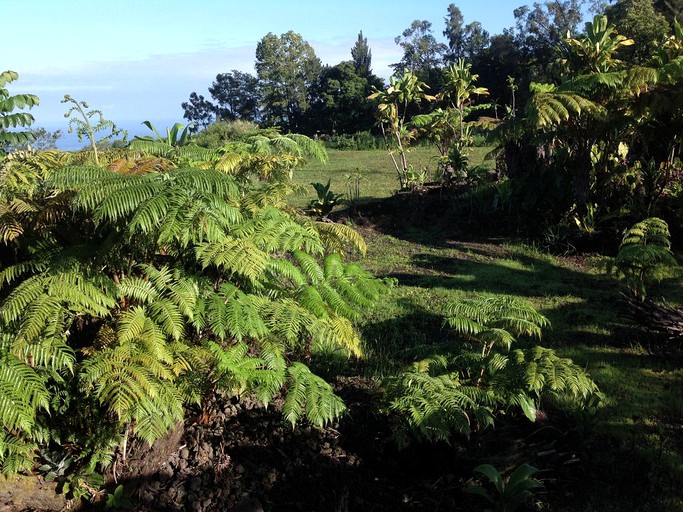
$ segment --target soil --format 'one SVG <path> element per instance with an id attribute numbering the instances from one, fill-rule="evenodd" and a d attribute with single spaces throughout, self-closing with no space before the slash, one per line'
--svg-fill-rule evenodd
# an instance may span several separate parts
<path id="1" fill-rule="evenodd" d="M 376 411 L 377 385 L 373 380 L 347 377 L 337 379 L 334 386 L 347 405 L 348 413 L 337 425 L 321 428 L 284 424 L 277 403 L 264 409 L 248 399 L 238 400 L 216 394 L 204 411 L 191 411 L 186 422 L 151 447 L 141 444 L 131 446 L 125 463 L 119 458 L 108 474 L 108 492 L 121 483 L 138 512 L 177 511 L 205 512 L 224 511 L 309 511 L 324 512 L 375 511 L 380 512 L 399 511 L 422 512 L 483 510 L 485 501 L 463 490 L 473 484 L 474 466 L 486 462 L 506 470 L 527 461 L 541 469 L 538 476 L 547 485 L 537 501 L 545 503 L 556 502 L 558 507 L 545 510 L 566 510 L 559 505 L 575 495 L 576 488 L 590 478 L 589 454 L 591 449 L 561 417 L 547 412 L 537 422 L 501 423 L 497 430 L 477 434 L 470 440 L 460 439 L 451 444 L 414 444 L 400 451 L 392 438 L 390 420 Z M 0 492 L 0 512 L 77 510 L 102 510 L 106 496 L 101 495 L 98 503 L 69 503 L 39 478 L 32 478 L 42 489 L 41 499 L 13 501 L 6 491 Z M 23 496 L 30 496 L 23 482 Z"/>
<path id="2" fill-rule="evenodd" d="M 464 489 L 476 483 L 474 467 L 486 462 L 507 473 L 524 462 L 540 469 L 536 476 L 545 486 L 525 510 L 568 512 L 585 509 L 589 502 L 632 504 L 631 510 L 655 511 L 647 505 L 652 491 L 642 473 L 648 462 L 621 448 L 615 439 L 590 433 L 591 421 L 578 422 L 552 410 L 542 411 L 534 424 L 523 418 L 512 420 L 499 417 L 498 428 L 477 433 L 470 439 L 454 439 L 451 444 L 412 444 L 402 450 L 397 447 L 387 415 L 378 413 L 377 381 L 355 377 L 340 377 L 334 382 L 336 392 L 344 399 L 349 411 L 338 424 L 324 428 L 301 425 L 296 427 L 284 423 L 277 403 L 264 409 L 248 399 L 239 400 L 216 395 L 205 412 L 197 411 L 182 425 L 151 448 L 138 445 L 117 478 L 134 502 L 136 512 L 178 511 L 205 512 L 224 511 L 247 512 L 277 511 L 336 512 L 434 512 L 483 511 L 487 503 Z M 110 476 L 110 490 L 116 485 Z M 87 505 L 84 510 L 99 508 Z"/>

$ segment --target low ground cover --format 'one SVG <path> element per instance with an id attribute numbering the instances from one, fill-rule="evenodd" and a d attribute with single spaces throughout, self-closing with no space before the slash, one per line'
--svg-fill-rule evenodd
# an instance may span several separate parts
<path id="1" fill-rule="evenodd" d="M 565 496 L 575 499 L 574 505 L 562 508 L 559 494 L 550 499 L 552 510 L 675 510 L 682 505 L 675 482 L 683 477 L 681 422 L 681 385 L 683 381 L 680 358 L 659 352 L 652 344 L 651 336 L 623 322 L 618 315 L 619 289 L 599 268 L 600 256 L 558 257 L 548 255 L 521 241 L 464 237 L 443 231 L 443 224 L 435 229 L 423 226 L 418 235 L 364 231 L 370 248 L 365 264 L 377 275 L 395 277 L 399 283 L 391 297 L 381 303 L 363 327 L 370 350 L 368 371 L 381 375 L 393 371 L 403 363 L 426 353 L 447 339 L 442 324 L 443 309 L 446 303 L 480 294 L 493 295 L 504 294 L 526 299 L 551 320 L 552 328 L 544 332 L 544 344 L 587 369 L 604 394 L 604 401 L 594 416 L 582 416 L 572 428 L 573 432 L 582 431 L 580 444 L 586 457 L 579 465 L 586 474 L 563 475 L 590 487 L 578 489 L 565 481 Z M 680 272 L 663 284 L 661 292 L 671 300 L 680 300 Z M 600 474 L 600 469 L 613 464 L 622 465 L 618 471 Z M 607 491 L 624 486 L 627 481 L 629 492 Z M 539 464 L 539 459 L 527 462 Z"/>

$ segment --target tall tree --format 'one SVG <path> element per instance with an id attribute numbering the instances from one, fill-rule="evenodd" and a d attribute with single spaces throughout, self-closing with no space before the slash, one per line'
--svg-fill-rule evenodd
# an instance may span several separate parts
<path id="1" fill-rule="evenodd" d="M 461 59 L 472 61 L 476 56 L 479 53 L 489 45 L 489 34 L 477 20 L 465 26 L 463 16 L 459 8 L 454 4 L 450 4 L 448 8 L 448 16 L 445 18 L 446 28 L 443 33 L 448 41 L 448 48 L 444 55 L 444 61 L 453 63 Z"/>
<path id="2" fill-rule="evenodd" d="M 188 102 L 183 102 L 181 105 L 184 111 L 183 117 L 188 120 L 197 123 L 194 130 L 207 127 L 215 121 L 216 113 L 216 106 L 202 95 L 199 95 L 195 92 L 191 92 Z"/>
<path id="3" fill-rule="evenodd" d="M 219 74 L 209 89 L 210 94 L 217 101 L 216 114 L 219 119 L 229 121 L 234 120 L 257 121 L 259 117 L 259 83 L 258 78 L 248 73 L 232 70 L 231 72 Z"/>
<path id="4" fill-rule="evenodd" d="M 231 72 L 218 74 L 209 91 L 215 103 L 192 91 L 188 102 L 183 102 L 181 106 L 185 110 L 184 117 L 189 120 L 196 122 L 198 127 L 205 127 L 217 120 L 233 121 L 238 119 L 252 122 L 259 120 L 259 94 L 258 79 L 249 73 L 232 70 Z"/>
<path id="5" fill-rule="evenodd" d="M 311 86 L 319 76 L 322 66 L 313 49 L 299 34 L 290 31 L 278 37 L 270 32 L 257 43 L 255 65 L 262 93 L 263 122 L 270 126 L 279 126 L 288 131 L 297 131 L 301 130 L 305 114 L 309 107 L 309 95 Z"/>
<path id="6" fill-rule="evenodd" d="M 460 58 L 464 58 L 463 50 L 464 44 L 464 18 L 460 9 L 455 4 L 451 3 L 448 7 L 448 16 L 444 19 L 446 26 L 443 35 L 448 39 L 448 49 L 445 55 L 445 59 L 450 62 L 454 62 Z"/>
<path id="7" fill-rule="evenodd" d="M 509 78 L 513 79 L 525 92 L 528 88 L 528 80 L 525 75 L 528 68 L 527 63 L 528 56 L 519 46 L 513 32 L 505 29 L 502 34 L 498 34 L 491 37 L 488 46 L 473 57 L 473 67 L 480 76 L 480 82 L 487 85 L 492 100 L 499 105 L 508 105 L 513 109 Z"/>
<path id="8" fill-rule="evenodd" d="M 489 34 L 478 21 L 474 21 L 465 27 L 463 50 L 463 58 L 467 60 L 472 60 L 490 44 L 490 38 Z"/>
<path id="9" fill-rule="evenodd" d="M 358 35 L 358 38 L 351 50 L 352 59 L 355 66 L 356 72 L 358 75 L 368 77 L 371 73 L 371 58 L 372 60 L 371 50 L 368 45 L 366 36 L 364 38 L 361 30 Z"/>
<path id="10" fill-rule="evenodd" d="M 660 43 L 665 39 L 669 31 L 669 25 L 664 15 L 656 11 L 652 0 L 620 0 L 614 5 L 609 7 L 605 13 L 609 19 L 613 23 L 620 34 L 634 40 L 635 44 L 628 51 L 623 53 L 624 58 L 638 64 L 645 65 L 650 63 L 658 48 Z"/>
<path id="11" fill-rule="evenodd" d="M 344 61 L 334 66 L 325 66 L 319 78 L 312 91 L 312 103 L 310 111 L 308 127 L 311 131 L 315 130 L 327 133 L 354 133 L 371 129 L 375 125 L 374 107 L 366 98 L 376 89 L 381 89 L 384 85 L 382 80 L 373 74 L 365 75 L 357 71 L 356 63 L 352 61 Z"/>
<path id="12" fill-rule="evenodd" d="M 439 69 L 443 61 L 443 55 L 447 49 L 446 45 L 437 41 L 432 32 L 431 23 L 426 20 L 414 20 L 409 28 L 403 31 L 401 35 L 395 38 L 395 43 L 402 47 L 404 54 L 400 62 L 390 65 L 397 74 L 407 70 L 429 83 L 429 78 L 435 69 Z"/>
<path id="13" fill-rule="evenodd" d="M 533 54 L 541 67 L 547 66 L 554 58 L 553 49 L 568 33 L 577 34 L 579 26 L 583 18 L 582 9 L 587 0 L 549 0 L 542 3 L 534 2 L 533 7 L 523 6 L 514 10 L 514 15 L 516 22 L 516 30 L 520 46 L 526 49 L 529 53 Z"/>
<path id="14" fill-rule="evenodd" d="M 657 10 L 665 16 L 670 23 L 677 19 L 679 20 L 683 19 L 683 0 L 655 0 L 654 5 Z"/>

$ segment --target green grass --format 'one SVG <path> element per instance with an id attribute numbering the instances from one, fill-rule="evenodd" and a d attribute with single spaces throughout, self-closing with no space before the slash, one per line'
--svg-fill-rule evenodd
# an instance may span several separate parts
<path id="1" fill-rule="evenodd" d="M 293 202 L 296 206 L 304 207 L 316 196 L 311 184 L 316 182 L 325 183 L 331 179 L 331 192 L 349 196 L 349 187 L 354 184 L 350 176 L 360 172 L 360 202 L 389 197 L 399 189 L 399 183 L 396 171 L 386 150 L 350 151 L 328 150 L 329 163 L 310 162 L 301 170 L 295 172 L 293 182 L 304 187 L 307 194 L 294 198 Z M 427 181 L 437 180 L 437 161 L 438 151 L 433 147 L 417 147 L 408 153 L 408 162 L 416 169 L 426 169 Z M 491 148 L 471 148 L 470 165 L 473 167 L 481 165 L 492 166 L 491 162 L 484 159 Z"/>
<path id="2" fill-rule="evenodd" d="M 577 423 L 585 432 L 584 446 L 589 460 L 583 461 L 585 473 L 575 478 L 582 481 L 581 488 L 571 488 L 567 504 L 556 504 L 559 511 L 583 510 L 683 510 L 683 497 L 677 483 L 683 480 L 683 374 L 680 355 L 674 358 L 647 350 L 651 337 L 637 328 L 623 323 L 618 316 L 619 286 L 601 270 L 602 257 L 560 258 L 545 254 L 528 245 L 510 240 L 461 239 L 453 232 L 446 234 L 435 226 L 410 226 L 384 234 L 376 229 L 362 231 L 370 249 L 361 264 L 377 276 L 395 278 L 397 285 L 360 325 L 367 348 L 366 361 L 357 369 L 380 378 L 417 359 L 429 354 L 432 345 L 453 339 L 442 327 L 445 307 L 448 303 L 477 295 L 506 294 L 527 300 L 551 320 L 552 328 L 546 331 L 540 344 L 549 347 L 587 369 L 604 394 L 604 401 L 595 416 Z M 299 183 L 331 180 L 336 192 L 344 192 L 343 175 L 359 168 L 368 179 L 362 190 L 364 198 L 388 198 L 398 187 L 395 173 L 385 152 L 329 152 L 331 162 L 324 167 L 311 164 L 296 177 Z M 676 304 L 683 304 L 683 273 L 677 270 L 662 283 L 657 292 Z M 415 161 L 430 162 L 430 151 L 422 147 L 412 155 Z M 582 506 L 576 509 L 573 499 L 580 499 Z"/>
<path id="3" fill-rule="evenodd" d="M 541 344 L 585 367 L 606 397 L 596 416 L 590 420 L 593 439 L 609 438 L 613 444 L 600 454 L 596 465 L 618 463 L 626 470 L 642 472 L 640 484 L 648 481 L 661 493 L 663 510 L 676 510 L 682 504 L 675 482 L 683 480 L 683 437 L 680 432 L 683 419 L 683 370 L 665 357 L 650 354 L 642 345 L 643 333 L 622 323 L 617 314 L 618 288 L 592 261 L 553 257 L 521 243 L 501 241 L 465 242 L 443 237 L 438 231 L 423 230 L 417 242 L 407 232 L 405 237 L 391 236 L 371 231 L 364 233 L 370 249 L 363 265 L 378 276 L 393 277 L 398 283 L 390 297 L 384 300 L 361 325 L 368 348 L 367 370 L 381 377 L 430 352 L 429 345 L 453 338 L 442 328 L 445 304 L 476 295 L 507 294 L 527 300 L 551 320 L 552 328 L 545 333 Z M 666 285 L 669 298 L 681 299 L 681 272 Z M 596 493 L 587 500 L 603 508 L 614 496 Z M 627 501 L 602 510 L 631 510 L 634 502 Z"/>

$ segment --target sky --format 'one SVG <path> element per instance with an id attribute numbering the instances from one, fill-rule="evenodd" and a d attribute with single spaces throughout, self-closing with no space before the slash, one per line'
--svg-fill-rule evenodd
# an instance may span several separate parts
<path id="1" fill-rule="evenodd" d="M 350 51 L 360 31 L 367 37 L 372 54 L 372 71 L 387 80 L 391 73 L 389 65 L 400 60 L 403 53 L 393 40 L 416 19 L 430 21 L 435 37 L 442 39 L 449 1 L 424 0 L 130 0 L 0 0 L 0 11 L 3 16 L 1 69 L 19 72 L 19 80 L 8 85 L 10 94 L 31 93 L 40 97 L 40 105 L 31 111 L 36 120 L 33 127 L 67 130 L 64 115 L 68 107 L 59 101 L 67 94 L 103 112 L 105 117 L 125 127 L 148 119 L 162 128 L 183 120 L 182 102 L 194 91 L 209 98 L 208 88 L 218 74 L 235 70 L 254 73 L 255 48 L 259 40 L 270 32 L 278 36 L 292 30 L 302 35 L 324 64 L 334 65 L 350 58 Z M 456 0 L 466 22 L 479 21 L 492 35 L 514 25 L 513 9 L 527 3 L 522 0 Z"/>

